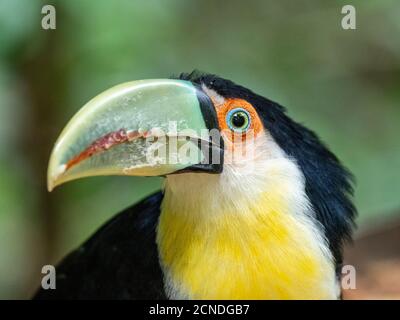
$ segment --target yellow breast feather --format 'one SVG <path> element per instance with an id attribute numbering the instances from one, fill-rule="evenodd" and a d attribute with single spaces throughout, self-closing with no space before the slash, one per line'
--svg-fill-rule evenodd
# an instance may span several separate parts
<path id="1" fill-rule="evenodd" d="M 248 206 L 247 212 L 234 213 L 223 205 L 211 215 L 199 219 L 195 212 L 183 212 L 167 198 L 164 203 L 159 223 L 157 240 L 161 262 L 166 278 L 166 288 L 171 298 L 214 299 L 337 299 L 337 290 L 333 262 L 322 245 L 324 240 L 311 218 L 300 215 L 289 214 L 287 206 L 270 192 Z"/>

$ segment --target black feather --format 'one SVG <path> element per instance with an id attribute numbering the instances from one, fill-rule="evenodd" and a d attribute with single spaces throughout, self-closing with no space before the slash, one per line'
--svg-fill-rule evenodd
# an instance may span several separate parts
<path id="1" fill-rule="evenodd" d="M 160 206 L 163 195 L 158 192 L 122 212 L 113 218 L 102 227 L 84 244 L 65 258 L 56 269 L 56 290 L 40 289 L 33 299 L 162 299 L 166 299 L 163 282 L 163 276 L 159 261 L 156 243 L 156 227 L 160 211 Z"/>

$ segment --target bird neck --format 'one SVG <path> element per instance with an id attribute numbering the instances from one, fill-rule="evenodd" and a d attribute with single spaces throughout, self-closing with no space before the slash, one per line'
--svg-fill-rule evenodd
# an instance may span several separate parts
<path id="1" fill-rule="evenodd" d="M 224 167 L 224 172 L 220 175 L 190 173 L 172 176 L 167 178 L 157 234 L 157 242 L 161 265 L 164 272 L 167 293 L 170 298 L 221 299 L 290 299 L 337 298 L 338 294 L 334 268 L 331 255 L 321 230 L 315 220 L 304 190 L 304 179 L 296 164 L 283 156 L 266 160 L 250 173 L 230 166 Z"/>

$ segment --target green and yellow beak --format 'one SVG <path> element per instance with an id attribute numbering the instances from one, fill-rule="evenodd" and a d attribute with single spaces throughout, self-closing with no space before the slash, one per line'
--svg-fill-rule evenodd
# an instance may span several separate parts
<path id="1" fill-rule="evenodd" d="M 48 186 L 49 192 L 56 186 L 68 181 L 84 177 L 104 175 L 161 176 L 184 171 L 200 171 L 212 173 L 222 172 L 223 150 L 222 140 L 218 134 L 218 124 L 215 109 L 209 97 L 198 87 L 188 81 L 164 79 L 128 82 L 114 87 L 102 93 L 90 101 L 71 119 L 58 138 L 51 154 L 48 169 Z"/>

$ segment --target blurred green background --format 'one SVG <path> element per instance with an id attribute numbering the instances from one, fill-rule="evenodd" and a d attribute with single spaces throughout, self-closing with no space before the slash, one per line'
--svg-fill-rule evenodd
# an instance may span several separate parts
<path id="1" fill-rule="evenodd" d="M 0 298 L 28 298 L 38 284 L 42 265 L 55 262 L 85 239 L 112 215 L 160 187 L 161 180 L 156 178 L 109 177 L 84 179 L 62 186 L 50 194 L 46 190 L 46 167 L 52 144 L 70 117 L 89 99 L 111 86 L 129 80 L 166 77 L 196 68 L 228 78 L 287 106 L 290 115 L 316 131 L 357 177 L 356 200 L 360 215 L 358 221 L 361 229 L 392 219 L 400 212 L 400 40 L 400 2 L 395 0 L 323 1 L 187 1 L 183 0 L 111 1 L 76 1 L 0 0 Z M 57 30 L 41 29 L 41 9 L 44 4 L 53 4 L 57 11 Z M 346 4 L 354 4 L 357 14 L 357 30 L 341 29 L 341 7 Z"/>

